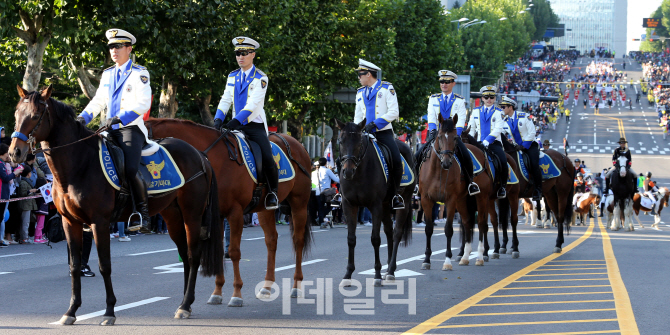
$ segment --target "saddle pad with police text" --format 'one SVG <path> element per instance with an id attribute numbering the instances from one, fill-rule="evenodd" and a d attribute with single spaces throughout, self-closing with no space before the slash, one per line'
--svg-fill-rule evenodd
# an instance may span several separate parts
<path id="1" fill-rule="evenodd" d="M 293 166 L 284 152 L 278 145 L 273 142 L 270 142 L 272 150 L 272 155 L 275 163 L 278 169 L 278 179 L 279 183 L 291 180 L 295 177 L 295 171 Z M 258 183 L 258 179 L 256 163 L 255 159 L 250 147 L 245 138 L 244 139 L 240 133 L 234 133 L 238 143 L 242 158 L 250 176 L 255 183 Z"/>
<path id="2" fill-rule="evenodd" d="M 481 163 L 477 160 L 473 153 L 468 149 L 469 155 L 470 153 L 471 160 L 473 164 L 473 170 L 474 174 L 477 174 L 483 171 L 483 167 Z M 460 161 L 459 161 L 457 156 L 455 154 L 454 157 L 455 159 L 459 165 L 459 167 L 461 166 Z"/>
<path id="3" fill-rule="evenodd" d="M 142 157 L 142 163 L 139 169 L 146 169 L 151 177 L 150 180 L 144 180 L 148 183 L 147 190 L 148 194 L 156 194 L 171 191 L 179 188 L 184 185 L 185 179 L 168 151 L 163 146 L 159 145 L 159 150 L 151 156 Z M 107 180 L 116 190 L 120 190 L 121 184 L 115 167 L 107 147 L 103 141 L 99 139 L 100 153 L 100 163 Z M 147 174 L 143 173 L 146 179 Z"/>
<path id="4" fill-rule="evenodd" d="M 545 180 L 555 178 L 561 175 L 561 172 L 549 156 L 545 154 L 540 158 L 539 163 L 541 170 L 542 179 Z M 517 157 L 519 164 L 520 169 L 525 180 L 529 181 L 529 168 L 525 164 L 522 157 L 522 152 L 517 151 Z"/>
<path id="5" fill-rule="evenodd" d="M 414 174 L 412 170 L 403 156 L 401 154 L 401 160 L 403 165 L 403 169 L 402 180 L 400 185 L 401 187 L 409 185 L 413 183 L 415 178 Z M 389 172 L 387 163 L 385 158 L 381 150 L 376 141 L 372 141 L 375 151 L 385 174 L 385 179 L 388 181 Z"/>

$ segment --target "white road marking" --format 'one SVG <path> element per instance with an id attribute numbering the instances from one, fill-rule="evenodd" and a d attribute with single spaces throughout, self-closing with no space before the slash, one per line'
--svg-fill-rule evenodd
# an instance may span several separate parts
<path id="1" fill-rule="evenodd" d="M 179 263 L 175 263 L 167 265 L 154 267 L 153 269 L 158 270 L 163 270 L 163 272 L 153 273 L 156 274 L 177 273 L 183 273 L 184 271 L 183 264 L 184 263 L 180 262 Z"/>
<path id="2" fill-rule="evenodd" d="M 242 239 L 246 241 L 256 240 L 263 239 L 266 237 L 262 236 L 260 237 L 251 238 L 247 239 Z"/>
<path id="3" fill-rule="evenodd" d="M 170 248 L 172 249 L 167 249 L 154 251 L 144 252 L 132 254 L 128 254 L 127 256 L 136 256 L 150 254 L 166 252 L 173 251 L 177 251 L 177 248 Z"/>
<path id="4" fill-rule="evenodd" d="M 154 297 L 152 298 L 143 300 L 136 302 L 123 305 L 119 306 L 115 306 L 114 311 L 117 312 L 128 309 L 167 299 L 170 297 Z M 104 309 L 99 311 L 79 316 L 77 316 L 77 321 L 80 321 L 104 315 L 105 311 Z M 59 322 L 57 321 L 49 324 L 59 324 Z"/>
<path id="5" fill-rule="evenodd" d="M 6 274 L 10 274 L 15 272 L 0 272 L 0 275 Z"/>
<path id="6" fill-rule="evenodd" d="M 0 258 L 11 257 L 25 255 L 29 255 L 34 253 L 20 253 L 16 254 L 4 255 L 0 256 Z"/>
<path id="7" fill-rule="evenodd" d="M 302 266 L 325 261 L 328 259 L 314 259 L 316 260 L 305 261 L 307 262 L 301 262 Z M 290 269 L 295 268 L 295 264 L 291 264 L 293 265 L 290 265 L 278 268 L 275 268 L 275 272 L 277 272 Z"/>
<path id="8" fill-rule="evenodd" d="M 425 254 L 420 255 L 397 261 L 396 264 L 397 266 L 413 261 L 418 260 L 422 260 L 425 258 Z M 398 273 L 402 273 L 402 276 L 411 276 L 424 275 L 410 270 L 402 269 L 396 271 L 396 277 L 398 277 Z M 364 275 L 375 275 L 375 268 L 359 272 L 359 274 Z M 446 252 L 446 249 L 440 249 L 442 250 L 432 251 L 432 255 L 440 254 Z M 381 269 L 382 271 L 387 269 L 388 265 L 383 265 Z M 459 248 L 452 248 L 452 250 L 459 250 Z"/>

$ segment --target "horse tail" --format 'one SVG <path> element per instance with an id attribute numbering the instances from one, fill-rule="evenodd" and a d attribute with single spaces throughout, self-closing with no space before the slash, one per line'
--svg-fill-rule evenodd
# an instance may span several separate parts
<path id="1" fill-rule="evenodd" d="M 406 247 L 410 245 L 412 237 L 412 212 L 410 209 L 409 213 L 407 213 L 402 231 L 401 241 L 403 247 Z M 397 216 L 397 211 L 396 214 Z"/>
<path id="2" fill-rule="evenodd" d="M 498 218 L 499 224 L 499 228 L 503 228 L 505 230 L 509 229 L 508 228 L 509 220 L 508 220 L 510 209 L 510 205 L 508 197 L 503 199 L 499 199 L 498 202 L 498 207 L 499 213 Z"/>
<path id="3" fill-rule="evenodd" d="M 488 213 L 477 213 L 477 202 L 475 196 L 466 195 L 466 202 L 467 210 L 469 214 L 469 222 L 465 223 L 465 226 L 469 228 L 467 232 L 466 229 L 463 229 L 463 225 L 461 225 L 461 240 L 462 244 L 472 242 L 473 236 L 474 228 L 477 223 L 477 219 L 474 215 L 488 215 Z"/>
<path id="4" fill-rule="evenodd" d="M 572 199 L 573 199 L 575 188 L 574 189 L 574 184 L 572 184 L 569 191 L 567 200 L 566 205 L 563 225 L 564 227 L 565 234 L 568 235 L 570 234 L 570 224 L 572 219 L 573 213 Z M 567 222 L 565 221 L 568 220 Z"/>
<path id="5" fill-rule="evenodd" d="M 307 257 L 310 251 L 313 244 L 312 223 L 311 225 L 312 220 L 311 216 L 308 210 L 308 213 L 306 217 L 305 228 L 303 236 L 303 243 L 302 256 Z M 293 242 L 293 248 L 295 253 L 296 238 L 294 228 L 295 221 L 292 220 L 289 227 L 290 229 Z"/>
<path id="6" fill-rule="evenodd" d="M 205 239 L 201 238 L 201 275 L 208 277 L 212 276 L 223 275 L 224 271 L 223 265 L 224 263 L 223 257 L 224 253 L 223 238 L 223 224 L 219 212 L 218 191 L 216 178 L 212 171 L 208 203 L 203 214 L 202 225 L 203 228 L 210 226 L 210 232 L 209 237 Z"/>

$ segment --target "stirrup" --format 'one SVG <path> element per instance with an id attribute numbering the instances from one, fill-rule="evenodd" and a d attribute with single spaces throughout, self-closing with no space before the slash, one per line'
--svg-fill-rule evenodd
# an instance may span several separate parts
<path id="1" fill-rule="evenodd" d="M 470 196 L 473 196 L 480 193 L 480 190 L 477 184 L 473 182 L 471 182 L 471 183 L 468 187 L 468 192 Z"/>
<path id="2" fill-rule="evenodd" d="M 341 206 L 341 194 L 337 193 L 330 202 L 331 207 L 336 208 L 342 207 Z"/>
<path id="3" fill-rule="evenodd" d="M 416 185 L 415 183 L 415 187 L 414 190 L 413 195 L 418 196 L 419 194 L 419 187 L 418 182 Z"/>
<path id="4" fill-rule="evenodd" d="M 394 204 L 396 200 L 399 200 L 400 203 L 402 203 L 402 206 L 398 205 L 399 206 L 393 206 L 393 208 L 391 209 L 395 210 L 404 209 L 405 207 L 404 199 L 403 199 L 401 195 L 397 194 L 393 197 L 392 201 L 392 205 Z"/>
<path id="5" fill-rule="evenodd" d="M 504 187 L 502 187 L 498 190 L 497 194 L 497 198 L 499 199 L 502 199 L 506 198 L 506 191 Z"/>
<path id="6" fill-rule="evenodd" d="M 136 211 L 132 213 L 131 214 L 128 219 L 128 231 L 134 232 L 135 231 L 139 231 L 143 226 L 143 220 L 142 215 L 138 212 L 140 211 Z M 138 216 L 140 219 L 140 223 L 136 225 L 132 225 L 132 217 L 134 216 Z"/>
<path id="7" fill-rule="evenodd" d="M 266 210 L 275 210 L 279 208 L 278 204 L 279 204 L 278 198 L 275 192 L 269 192 L 266 196 L 264 205 L 265 205 Z M 274 206 L 268 206 L 268 199 L 270 196 L 274 196 L 276 203 Z"/>

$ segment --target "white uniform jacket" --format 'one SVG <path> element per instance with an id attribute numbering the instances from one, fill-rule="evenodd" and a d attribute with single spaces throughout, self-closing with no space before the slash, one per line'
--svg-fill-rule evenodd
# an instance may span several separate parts
<path id="1" fill-rule="evenodd" d="M 505 124 L 502 132 L 508 134 L 508 138 L 514 140 L 514 143 L 524 146 L 527 150 L 535 139 L 536 132 L 534 124 L 527 113 L 515 111 L 512 116 L 504 115 Z"/>
<path id="2" fill-rule="evenodd" d="M 501 143 L 500 135 L 505 124 L 502 111 L 498 107 L 492 106 L 488 108 L 481 106 L 480 107 L 474 108 L 471 115 L 468 123 L 470 127 L 470 135 L 474 136 L 477 134 L 476 140 L 481 142 L 481 141 L 486 140 L 490 143 L 497 141 Z"/>
<path id="3" fill-rule="evenodd" d="M 152 91 L 150 85 L 150 75 L 146 68 L 138 65 L 129 60 L 126 64 L 122 65 L 121 70 L 121 76 L 117 75 L 119 71 L 115 65 L 106 69 L 103 73 L 100 81 L 100 85 L 95 95 L 80 115 L 88 123 L 103 110 L 107 107 L 107 118 L 112 118 L 117 116 L 122 120 L 122 125 L 113 125 L 115 129 L 126 126 L 135 125 L 147 136 L 147 130 L 144 124 L 143 115 L 148 112 L 151 106 L 151 99 Z M 101 120 L 101 124 L 104 124 L 105 120 Z"/>
<path id="4" fill-rule="evenodd" d="M 231 106 L 233 107 L 233 112 L 232 117 L 238 120 L 243 126 L 251 122 L 260 123 L 264 124 L 267 133 L 267 123 L 264 108 L 264 103 L 268 85 L 268 76 L 254 66 L 243 83 L 242 76 L 243 72 L 239 68 L 228 75 L 226 87 L 217 108 L 216 117 L 223 121 Z"/>
<path id="5" fill-rule="evenodd" d="M 378 130 L 394 130 L 391 123 L 397 119 L 399 115 L 399 108 L 396 93 L 391 83 L 378 80 L 366 98 L 366 87 L 359 88 L 356 95 L 356 102 L 354 123 L 359 123 L 365 119 L 367 124 L 374 122 L 377 126 Z"/>
<path id="6" fill-rule="evenodd" d="M 439 116 L 441 112 L 444 119 L 458 115 L 456 127 L 459 136 L 462 131 L 467 120 L 467 112 L 464 98 L 458 94 L 452 93 L 448 96 L 445 96 L 441 93 L 430 95 L 427 111 L 427 114 L 429 126 L 429 130 L 439 129 Z M 449 105 L 452 98 L 454 99 L 449 109 Z"/>

